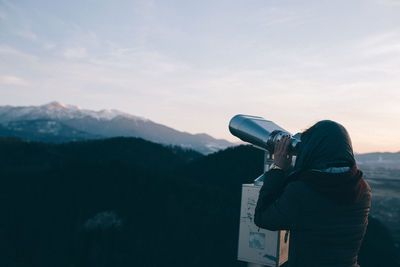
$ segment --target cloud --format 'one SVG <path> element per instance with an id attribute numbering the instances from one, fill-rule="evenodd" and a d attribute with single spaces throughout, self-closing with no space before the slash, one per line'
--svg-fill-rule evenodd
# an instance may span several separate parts
<path id="1" fill-rule="evenodd" d="M 36 56 L 22 52 L 19 50 L 7 45 L 1 45 L 0 43 L 0 55 L 4 56 L 5 57 L 12 57 L 13 59 L 17 58 L 25 60 L 33 61 L 33 60 L 37 59 L 37 56 Z"/>
<path id="2" fill-rule="evenodd" d="M 360 47 L 365 56 L 379 56 L 386 55 L 390 54 L 400 56 L 400 30 L 394 30 L 389 32 L 373 35 L 366 38 L 360 42 Z"/>
<path id="3" fill-rule="evenodd" d="M 64 51 L 63 56 L 68 59 L 81 59 L 87 57 L 87 52 L 86 48 L 80 47 L 77 47 L 73 48 L 68 48 Z"/>
<path id="4" fill-rule="evenodd" d="M 10 75 L 3 75 L 5 76 L 0 76 L 0 84 L 9 85 L 26 85 L 26 82 L 21 78 L 16 76 Z"/>
<path id="5" fill-rule="evenodd" d="M 393 7 L 400 7 L 400 1 L 398 0 L 377 0 L 377 2 L 383 5 Z"/>
<path id="6" fill-rule="evenodd" d="M 1 8 L 0 11 L 0 20 L 6 20 L 7 18 L 7 17 L 5 13 Z"/>
<path id="7" fill-rule="evenodd" d="M 37 41 L 38 39 L 37 35 L 33 32 L 29 30 L 23 30 L 15 32 L 15 36 L 16 35 L 25 39 L 32 41 Z"/>
<path id="8" fill-rule="evenodd" d="M 44 43 L 43 46 L 44 49 L 46 50 L 50 50 L 56 47 L 57 46 L 53 43 L 49 42 L 48 43 Z"/>

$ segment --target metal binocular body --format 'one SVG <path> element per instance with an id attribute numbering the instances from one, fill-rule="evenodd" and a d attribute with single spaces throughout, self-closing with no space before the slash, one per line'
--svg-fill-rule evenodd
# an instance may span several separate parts
<path id="1" fill-rule="evenodd" d="M 246 115 L 239 114 L 232 118 L 229 124 L 229 129 L 232 134 L 242 140 L 251 144 L 260 149 L 265 150 L 272 154 L 274 153 L 274 148 L 277 141 L 281 139 L 285 136 L 289 136 L 291 138 L 289 148 L 289 152 L 295 155 L 297 154 L 300 142 L 300 140 L 297 135 L 293 136 L 290 133 L 271 121 L 266 120 L 261 117 Z"/>

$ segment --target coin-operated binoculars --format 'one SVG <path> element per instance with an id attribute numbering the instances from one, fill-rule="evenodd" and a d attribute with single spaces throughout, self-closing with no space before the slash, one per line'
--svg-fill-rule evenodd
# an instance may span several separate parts
<path id="1" fill-rule="evenodd" d="M 242 184 L 242 191 L 238 252 L 238 260 L 248 262 L 248 266 L 269 266 L 278 267 L 285 263 L 288 259 L 289 235 L 289 231 L 271 231 L 260 228 L 254 224 L 254 213 L 258 198 L 259 192 L 263 183 L 263 175 L 255 179 L 253 184 Z M 284 136 L 290 136 L 291 140 L 289 148 L 293 154 L 297 153 L 300 140 L 273 122 L 264 119 L 260 117 L 245 115 L 236 115 L 231 120 L 229 124 L 229 129 L 232 134 L 244 141 L 249 143 L 265 152 L 264 161 L 264 173 L 269 170 L 270 166 L 273 162 L 272 157 L 274 150 L 275 143 Z"/>

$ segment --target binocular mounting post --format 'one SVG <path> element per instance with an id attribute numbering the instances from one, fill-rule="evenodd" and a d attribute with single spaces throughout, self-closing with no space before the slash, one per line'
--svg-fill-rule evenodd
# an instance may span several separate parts
<path id="1" fill-rule="evenodd" d="M 273 154 L 269 153 L 270 152 L 266 150 L 264 154 L 264 173 L 268 171 L 269 171 L 271 164 L 272 166 L 273 160 Z"/>

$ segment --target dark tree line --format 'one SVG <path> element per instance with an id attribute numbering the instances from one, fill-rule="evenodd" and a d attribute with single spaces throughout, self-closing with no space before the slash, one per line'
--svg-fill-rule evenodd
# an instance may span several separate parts
<path id="1" fill-rule="evenodd" d="M 61 144 L 29 143 L 14 139 L 0 139 L 0 266 L 63 266 L 67 267 L 78 266 L 112 267 L 127 266 L 246 266 L 236 260 L 239 219 L 241 184 L 250 182 L 262 172 L 263 153 L 248 146 L 240 146 L 206 156 L 193 151 L 174 147 L 166 147 L 137 138 L 115 138 L 111 139 Z M 370 245 L 380 238 L 369 233 Z M 364 255 L 377 248 L 366 246 Z M 365 261 L 371 262 L 372 258 L 364 257 Z M 363 267 L 376 266 L 363 263 Z M 386 241 L 389 249 L 391 241 Z"/>

